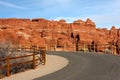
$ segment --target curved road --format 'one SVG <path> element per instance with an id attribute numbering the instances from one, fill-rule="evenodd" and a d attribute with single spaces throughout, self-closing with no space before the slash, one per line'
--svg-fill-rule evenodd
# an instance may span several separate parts
<path id="1" fill-rule="evenodd" d="M 48 52 L 48 54 L 56 55 L 64 57 L 68 59 L 69 60 L 69 64 L 64 68 L 54 73 L 38 78 L 34 79 L 35 80 L 120 80 L 120 56 L 116 56 L 104 54 L 93 53 L 95 54 L 89 53 L 83 53 L 85 54 L 78 52 Z"/>

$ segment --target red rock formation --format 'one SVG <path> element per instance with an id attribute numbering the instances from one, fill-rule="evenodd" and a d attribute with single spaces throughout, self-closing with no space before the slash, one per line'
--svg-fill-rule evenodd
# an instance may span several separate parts
<path id="1" fill-rule="evenodd" d="M 95 23 L 93 22 L 91 22 L 93 21 L 88 18 L 85 23 L 87 27 L 96 27 Z"/>
<path id="2" fill-rule="evenodd" d="M 48 20 L 41 18 L 35 19 L 29 20 L 31 19 L 22 19 L 11 18 L 7 19 L 0 19 L 0 42 L 12 42 L 12 44 L 29 45 L 37 45 L 45 47 L 46 45 L 48 50 L 52 50 L 56 48 L 57 51 L 57 48 L 62 48 L 67 51 L 69 50 L 70 51 L 75 50 L 75 49 L 75 47 L 79 47 L 80 48 L 76 48 L 76 50 L 80 50 L 82 49 L 84 44 L 87 46 L 87 45 L 91 45 L 93 41 L 96 42 L 97 45 L 108 44 L 114 40 L 117 44 L 119 43 L 120 35 L 120 29 L 116 29 L 114 26 L 109 30 L 108 30 L 104 28 L 103 29 L 97 28 L 96 27 L 95 23 L 91 20 L 89 18 L 85 21 L 81 20 L 77 20 L 72 23 L 66 23 L 66 21 L 64 20 L 55 21 L 53 20 Z M 97 47 L 97 50 L 99 51 L 103 51 L 105 50 L 101 47 Z"/>

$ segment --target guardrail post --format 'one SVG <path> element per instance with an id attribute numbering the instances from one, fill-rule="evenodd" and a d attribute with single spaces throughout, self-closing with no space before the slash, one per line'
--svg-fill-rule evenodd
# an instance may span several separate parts
<path id="1" fill-rule="evenodd" d="M 106 54 L 106 46 L 103 44 L 104 53 Z"/>
<path id="2" fill-rule="evenodd" d="M 94 53 L 95 51 L 95 43 L 93 47 L 94 47 Z"/>
<path id="3" fill-rule="evenodd" d="M 44 61 L 43 65 L 47 64 L 46 63 L 46 51 L 43 51 L 42 55 L 43 54 L 42 58 L 43 56 Z"/>
<path id="4" fill-rule="evenodd" d="M 37 45 L 36 45 L 36 46 L 37 51 L 39 46 Z"/>
<path id="5" fill-rule="evenodd" d="M 67 51 L 66 47 L 67 48 L 66 43 L 65 42 L 64 47 L 64 51 Z"/>
<path id="6" fill-rule="evenodd" d="M 54 47 L 54 51 L 56 51 L 56 44 Z"/>
<path id="7" fill-rule="evenodd" d="M 86 47 L 84 43 L 84 52 L 86 52 Z"/>
<path id="8" fill-rule="evenodd" d="M 35 55 L 35 49 L 34 47 L 33 56 L 33 69 L 37 68 L 36 67 Z"/>
<path id="9" fill-rule="evenodd" d="M 47 43 L 46 45 L 46 51 L 48 48 Z"/>
<path id="10" fill-rule="evenodd" d="M 116 50 L 116 46 L 114 46 L 114 54 L 117 55 Z"/>
<path id="11" fill-rule="evenodd" d="M 113 54 L 113 46 L 111 46 L 111 54 Z"/>
<path id="12" fill-rule="evenodd" d="M 74 51 L 76 51 L 76 47 L 74 43 L 73 47 L 74 45 Z"/>
<path id="13" fill-rule="evenodd" d="M 9 55 L 6 59 L 7 67 L 7 76 L 10 76 L 10 62 Z"/>

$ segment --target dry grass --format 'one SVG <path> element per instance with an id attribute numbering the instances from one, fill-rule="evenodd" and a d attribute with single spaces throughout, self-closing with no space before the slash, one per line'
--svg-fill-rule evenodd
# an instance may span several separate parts
<path id="1" fill-rule="evenodd" d="M 15 48 L 12 48 L 10 44 L 0 44 L 0 58 L 5 58 L 9 56 L 10 57 L 14 57 L 27 55 L 27 54 L 23 49 L 21 52 L 17 52 Z M 32 68 L 32 63 L 27 63 L 29 64 L 22 64 L 10 67 L 10 74 L 19 73 L 17 72 L 26 71 L 24 70 L 28 69 Z M 23 62 L 29 61 L 31 59 L 28 57 L 26 57 L 24 58 L 16 59 L 14 60 L 15 59 L 11 60 L 10 61 L 11 64 Z M 7 73 L 7 70 L 5 69 L 0 69 L 0 73 L 4 75 L 8 74 Z M 6 65 L 6 61 L 0 61 L 0 66 L 2 66 Z"/>
<path id="2" fill-rule="evenodd" d="M 0 75 L 0 79 L 6 76 L 1 74 Z"/>

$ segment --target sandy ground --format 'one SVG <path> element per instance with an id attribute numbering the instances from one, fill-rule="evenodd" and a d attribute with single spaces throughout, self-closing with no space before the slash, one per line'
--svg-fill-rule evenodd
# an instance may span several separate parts
<path id="1" fill-rule="evenodd" d="M 35 69 L 28 70 L 24 72 L 19 73 L 9 76 L 11 77 L 6 77 L 2 79 L 0 79 L 1 80 L 31 80 L 38 77 L 42 77 L 43 76 L 57 71 L 65 67 L 69 62 L 66 58 L 58 56 L 52 55 L 47 55 L 47 60 L 46 65 L 40 65 Z"/>

